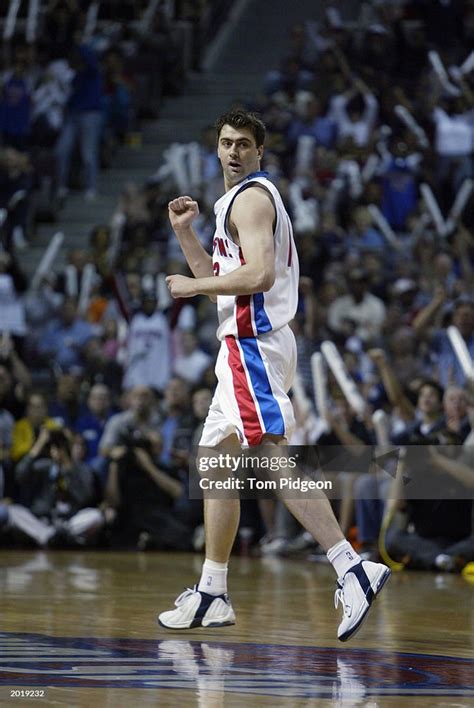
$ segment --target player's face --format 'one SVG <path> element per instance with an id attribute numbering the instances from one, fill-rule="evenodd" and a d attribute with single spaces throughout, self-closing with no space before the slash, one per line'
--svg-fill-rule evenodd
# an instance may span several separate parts
<path id="1" fill-rule="evenodd" d="M 236 129 L 228 125 L 224 125 L 221 130 L 218 142 L 218 156 L 222 166 L 226 188 L 228 189 L 243 180 L 246 176 L 259 169 L 260 165 L 260 161 L 263 153 L 263 146 L 256 147 L 256 142 L 251 130 L 244 128 L 240 129 Z"/>

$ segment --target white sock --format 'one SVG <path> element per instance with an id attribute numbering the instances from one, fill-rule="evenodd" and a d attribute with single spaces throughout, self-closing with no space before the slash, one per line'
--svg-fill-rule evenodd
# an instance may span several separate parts
<path id="1" fill-rule="evenodd" d="M 212 561 L 206 558 L 202 570 L 201 578 L 198 586 L 198 590 L 212 595 L 220 595 L 227 592 L 227 577 L 228 567 L 227 563 L 221 563 Z"/>
<path id="2" fill-rule="evenodd" d="M 336 544 L 327 551 L 327 557 L 333 566 L 339 578 L 343 578 L 348 569 L 358 563 L 363 559 L 359 556 L 348 541 L 345 539 Z"/>

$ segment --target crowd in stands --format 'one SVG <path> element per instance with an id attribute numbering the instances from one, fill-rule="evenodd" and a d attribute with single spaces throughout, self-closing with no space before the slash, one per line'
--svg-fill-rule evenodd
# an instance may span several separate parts
<path id="1" fill-rule="evenodd" d="M 388 438 L 395 447 L 426 446 L 427 474 L 450 476 L 473 495 L 474 383 L 461 367 L 446 329 L 456 326 L 470 355 L 474 358 L 474 194 L 469 181 L 474 177 L 474 5 L 471 1 L 365 3 L 357 22 L 348 24 L 334 5 L 324 20 L 293 27 L 281 66 L 262 77 L 264 91 L 258 96 L 236 99 L 235 106 L 259 111 L 268 129 L 263 167 L 282 193 L 293 223 L 301 267 L 299 308 L 292 326 L 298 345 L 300 392 L 293 392 L 298 425 L 293 444 L 362 446 L 378 443 L 373 413 L 382 410 L 389 422 Z M 215 384 L 213 366 L 217 349 L 215 306 L 206 298 L 170 302 L 164 282 L 166 273 L 188 272 L 168 223 L 167 202 L 178 193 L 189 193 L 201 203 L 196 231 L 206 248 L 212 248 L 213 202 L 224 191 L 212 127 L 204 126 L 197 142 L 169 146 L 159 167 L 144 185 L 127 185 L 109 225 L 97 225 L 84 251 L 72 251 L 63 273 L 46 272 L 28 293 L 15 254 L 13 230 L 0 260 L 0 299 L 10 322 L 0 340 L 0 470 L 4 544 L 31 542 L 41 546 L 107 545 L 116 548 L 200 548 L 201 505 L 189 499 L 187 484 L 191 445 L 196 444 Z M 95 188 L 98 134 L 107 124 L 117 137 L 124 134 L 137 109 L 132 80 L 125 80 L 119 38 L 114 38 L 98 60 L 91 49 L 71 42 L 73 0 L 48 18 L 56 23 L 54 53 L 44 57 L 41 82 L 30 83 L 29 54 L 19 46 L 3 96 L 20 87 L 32 109 L 24 121 L 3 122 L 2 166 L 6 174 L 4 205 L 19 188 L 28 194 L 35 170 L 30 150 L 37 122 L 49 135 L 59 160 L 59 188 L 65 191 L 74 133 L 86 136 L 81 148 L 89 197 Z M 473 512 L 471 499 L 408 499 L 394 504 L 394 478 L 377 476 L 373 469 L 358 475 L 338 475 L 344 492 L 335 507 L 345 534 L 354 529 L 365 557 L 376 557 L 383 520 L 391 509 L 384 542 L 390 555 L 410 568 L 457 570 L 474 558 Z M 310 538 L 293 525 L 281 502 L 245 503 L 239 539 L 243 548 L 250 542 L 262 554 L 311 551 L 320 558 Z M 331 376 L 328 382 L 330 405 L 324 411 L 315 408 L 310 356 L 327 340 L 334 341 L 365 403 L 364 415 L 354 412 Z M 121 37 L 139 52 L 154 52 L 171 38 L 162 31 L 139 42 L 136 37 Z M 75 71 L 68 95 L 59 85 L 69 80 L 65 72 Z M 37 114 L 43 97 L 50 108 Z"/>

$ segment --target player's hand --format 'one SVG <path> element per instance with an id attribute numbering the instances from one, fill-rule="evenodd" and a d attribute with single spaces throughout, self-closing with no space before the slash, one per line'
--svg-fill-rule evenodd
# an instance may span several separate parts
<path id="1" fill-rule="evenodd" d="M 192 278 L 178 274 L 174 275 L 166 276 L 166 282 L 171 295 L 174 299 L 181 298 L 186 298 L 195 296 L 197 293 L 195 282 L 195 278 Z"/>
<path id="2" fill-rule="evenodd" d="M 193 220 L 198 216 L 199 212 L 198 203 L 187 196 L 181 196 L 169 202 L 168 209 L 169 218 L 174 231 L 188 228 L 191 226 Z"/>

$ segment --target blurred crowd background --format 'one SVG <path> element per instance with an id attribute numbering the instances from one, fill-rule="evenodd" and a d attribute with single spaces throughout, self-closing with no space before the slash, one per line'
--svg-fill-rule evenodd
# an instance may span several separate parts
<path id="1" fill-rule="evenodd" d="M 210 252 L 214 230 L 213 203 L 223 191 L 214 127 L 197 123 L 194 142 L 172 144 L 145 183 L 126 184 L 111 218 L 84 235 L 82 248 L 68 249 L 65 268 L 44 263 L 32 277 L 22 267 L 23 254 L 34 239 L 37 220 L 58 218 L 71 190 L 83 189 L 85 204 L 100 200 L 97 175 L 111 165 L 118 145 L 132 143 L 145 121 L 160 120 L 160 108 L 169 96 L 186 95 L 188 71 L 199 72 L 206 32 L 216 32 L 221 19 L 214 3 L 51 0 L 20 37 L 14 31 L 4 44 L 0 102 L 0 499 L 1 545 L 17 546 L 203 550 L 201 502 L 189 500 L 187 486 L 190 450 L 197 443 L 216 382 L 213 369 L 217 351 L 215 306 L 206 298 L 170 302 L 164 280 L 167 273 L 189 272 L 168 224 L 167 202 L 185 192 L 201 203 L 195 231 Z M 328 3 L 323 17 L 290 27 L 279 65 L 262 77 L 260 94 L 236 97 L 231 107 L 258 111 L 268 128 L 263 167 L 280 190 L 292 220 L 301 266 L 299 308 L 292 326 L 298 345 L 298 388 L 293 395 L 298 424 L 293 444 L 368 445 L 377 443 L 372 413 L 383 410 L 389 423 L 389 438 L 395 446 L 425 445 L 430 474 L 451 476 L 468 489 L 474 487 L 468 448 L 474 444 L 473 380 L 465 375 L 446 332 L 454 324 L 474 358 L 474 191 L 474 2 L 470 0 L 394 1 L 357 3 L 356 21 L 348 22 L 336 3 Z M 343 500 L 334 504 L 343 529 L 371 559 L 380 553 L 380 531 L 390 555 L 408 567 L 454 571 L 474 559 L 472 501 L 439 499 L 399 502 L 383 530 L 392 482 L 368 470 L 364 475 L 337 475 Z M 321 561 L 320 549 L 291 521 L 281 503 L 246 501 L 235 550 L 266 554 L 299 555 Z M 330 375 L 328 410 L 316 409 L 310 359 L 324 340 L 334 341 L 365 402 L 364 414 L 354 412 Z M 182 42 L 183 19 L 191 41 Z"/>

